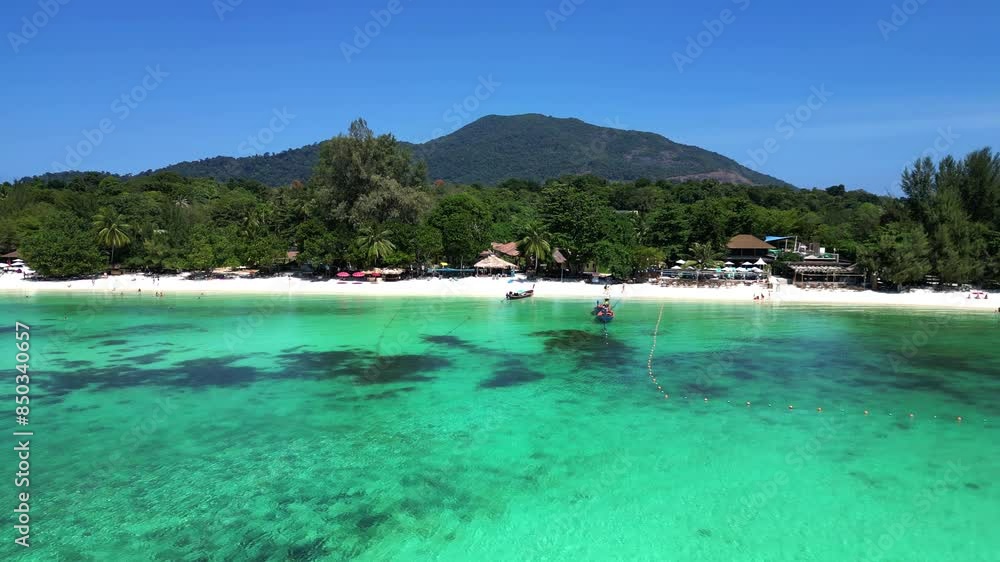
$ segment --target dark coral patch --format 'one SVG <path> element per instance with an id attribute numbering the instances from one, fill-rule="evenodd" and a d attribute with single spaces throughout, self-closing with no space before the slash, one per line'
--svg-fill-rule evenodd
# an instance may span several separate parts
<path id="1" fill-rule="evenodd" d="M 504 388 L 534 382 L 545 378 L 544 374 L 528 367 L 524 361 L 514 358 L 502 361 L 491 370 L 491 377 L 479 383 L 479 388 Z"/>
<path id="2" fill-rule="evenodd" d="M 317 378 L 340 377 L 351 377 L 359 384 L 381 384 L 404 381 L 416 383 L 433 379 L 425 374 L 446 368 L 452 363 L 444 358 L 427 355 L 406 354 L 398 355 L 379 355 L 373 352 L 364 350 L 334 350 L 322 352 L 307 352 L 285 353 L 279 356 L 289 371 L 297 375 Z"/>

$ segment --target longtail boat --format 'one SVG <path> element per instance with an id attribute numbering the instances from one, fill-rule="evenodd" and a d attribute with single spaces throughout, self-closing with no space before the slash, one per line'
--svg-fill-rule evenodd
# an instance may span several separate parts
<path id="1" fill-rule="evenodd" d="M 615 313 L 608 307 L 606 308 L 602 307 L 602 309 L 596 313 L 596 318 L 598 322 L 605 323 L 610 323 L 614 319 Z"/>

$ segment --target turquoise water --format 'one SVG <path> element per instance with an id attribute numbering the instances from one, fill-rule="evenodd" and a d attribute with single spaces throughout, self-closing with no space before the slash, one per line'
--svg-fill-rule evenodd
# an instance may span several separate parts
<path id="1" fill-rule="evenodd" d="M 994 529 L 1000 510 L 1000 354 L 996 347 L 1000 326 L 992 315 L 869 309 L 665 303 L 650 375 L 647 365 L 661 304 L 622 301 L 606 330 L 588 314 L 593 301 L 287 298 L 104 298 L 47 296 L 27 298 L 0 297 L 5 323 L 0 336 L 14 342 L 13 321 L 31 325 L 32 548 L 13 547 L 14 532 L 8 524 L 0 557 L 23 560 L 997 560 L 1000 544 Z M 0 464 L 9 475 L 17 467 L 10 436 Z M 8 477 L 6 505 L 13 506 L 16 492 Z"/>

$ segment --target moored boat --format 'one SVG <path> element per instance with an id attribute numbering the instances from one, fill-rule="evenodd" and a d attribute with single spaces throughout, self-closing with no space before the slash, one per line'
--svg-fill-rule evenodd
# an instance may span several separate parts
<path id="1" fill-rule="evenodd" d="M 522 291 L 514 292 L 509 292 L 505 295 L 507 300 L 517 300 L 522 299 L 529 298 L 533 296 L 534 290 L 530 289 Z"/>

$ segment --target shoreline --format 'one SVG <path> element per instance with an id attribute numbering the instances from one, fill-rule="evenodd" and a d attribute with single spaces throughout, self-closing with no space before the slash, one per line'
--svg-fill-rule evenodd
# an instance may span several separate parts
<path id="1" fill-rule="evenodd" d="M 0 295 L 62 294 L 67 295 L 122 295 L 156 298 L 155 293 L 162 292 L 166 298 L 173 296 L 266 296 L 271 295 L 312 296 L 481 298 L 502 300 L 507 291 L 525 289 L 535 285 L 535 299 L 601 299 L 604 295 L 603 286 L 583 282 L 531 281 L 514 281 L 481 277 L 457 280 L 421 279 L 377 283 L 334 280 L 315 281 L 283 276 L 257 279 L 217 279 L 191 280 L 178 276 L 153 277 L 142 275 L 126 275 L 92 280 L 54 281 L 31 281 L 9 274 L 0 276 Z M 1000 307 L 1000 293 L 989 293 L 989 299 L 967 299 L 968 292 L 936 292 L 928 290 L 916 290 L 906 293 L 884 293 L 850 290 L 806 290 L 787 285 L 766 286 L 760 285 L 721 288 L 665 287 L 644 283 L 611 286 L 611 300 L 738 303 L 819 306 L 861 306 L 994 312 Z M 754 301 L 754 295 L 767 295 L 764 301 Z"/>

